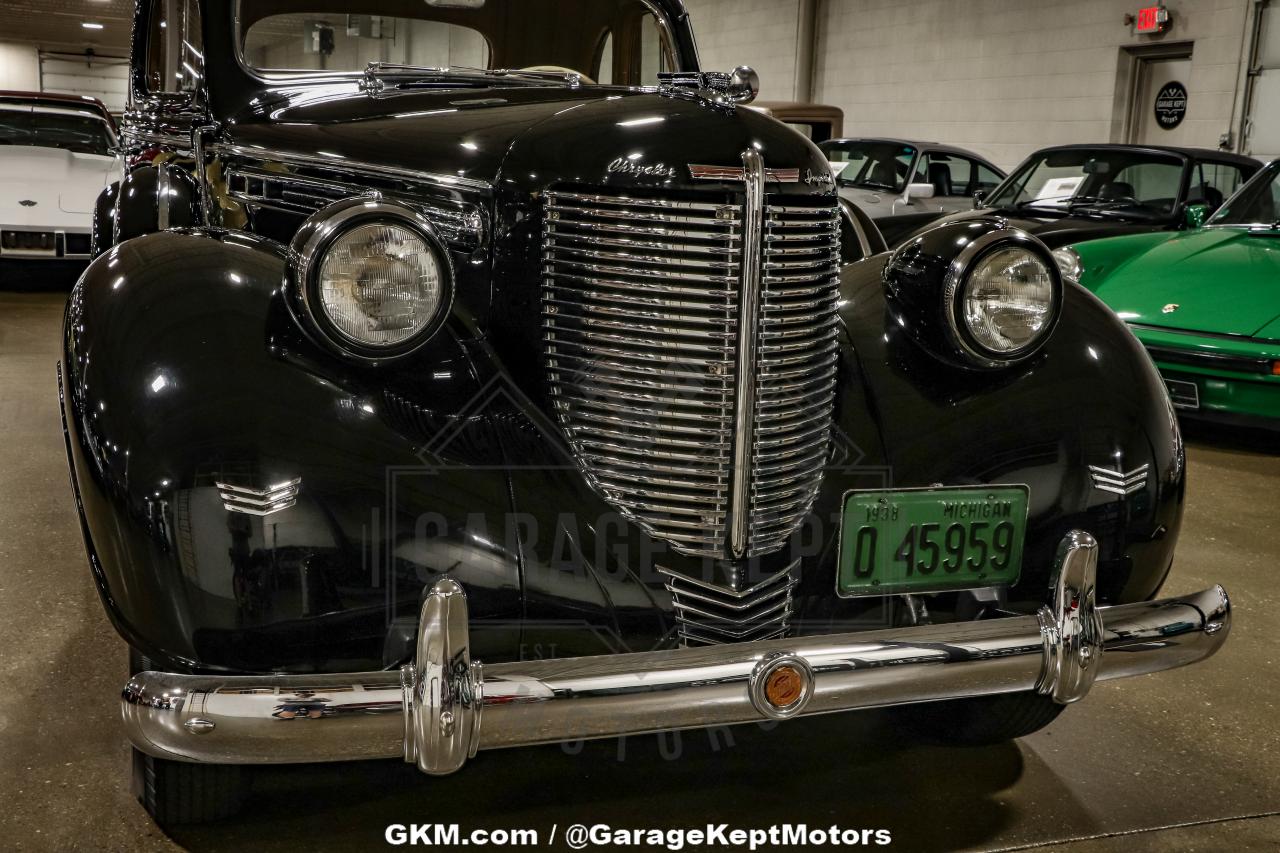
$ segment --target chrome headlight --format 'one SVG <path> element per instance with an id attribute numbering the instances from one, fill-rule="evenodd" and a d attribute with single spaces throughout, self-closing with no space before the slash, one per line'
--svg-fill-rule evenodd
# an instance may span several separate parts
<path id="1" fill-rule="evenodd" d="M 426 342 L 443 322 L 452 297 L 453 273 L 447 251 L 428 221 L 408 207 L 379 200 L 357 199 L 334 204 L 309 218 L 293 242 L 295 268 L 291 303 L 307 331 L 341 354 L 372 361 L 408 354 Z"/>
<path id="2" fill-rule="evenodd" d="M 1046 340 L 1060 313 L 1062 294 L 1062 276 L 1052 255 L 1041 242 L 1025 232 L 1007 228 L 988 233 L 974 240 L 955 258 L 949 270 L 944 291 L 952 341 L 970 360 L 982 366 L 996 367 L 1028 357 Z"/>
<path id="3" fill-rule="evenodd" d="M 1083 274 L 1083 265 L 1079 254 L 1070 247 L 1063 247 L 1053 251 L 1052 256 L 1064 280 L 1077 284 L 1081 282 Z"/>

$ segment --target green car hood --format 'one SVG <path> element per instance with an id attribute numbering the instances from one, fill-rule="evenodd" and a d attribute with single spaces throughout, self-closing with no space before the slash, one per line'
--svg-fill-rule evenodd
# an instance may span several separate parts
<path id="1" fill-rule="evenodd" d="M 1280 231 L 1251 232 L 1233 228 L 1204 228 L 1174 235 L 1144 235 L 1091 242 L 1073 247 L 1080 253 L 1085 271 L 1084 283 L 1127 322 L 1158 327 L 1254 337 L 1280 337 Z"/>

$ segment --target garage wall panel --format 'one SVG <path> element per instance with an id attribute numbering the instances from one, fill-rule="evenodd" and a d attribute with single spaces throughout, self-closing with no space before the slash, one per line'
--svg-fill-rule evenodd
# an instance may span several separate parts
<path id="1" fill-rule="evenodd" d="M 686 0 L 698 45 L 702 68 L 708 70 L 728 71 L 739 65 L 750 65 L 761 75 L 761 99 L 788 100 L 794 99 L 798 0 Z"/>
<path id="2" fill-rule="evenodd" d="M 1161 39 L 1133 35 L 1122 20 L 1143 4 L 1129 0 L 912 0 L 824 0 L 819 9 L 815 98 L 844 108 L 848 134 L 891 135 L 944 141 L 976 149 L 1007 169 L 1038 147 L 1059 143 L 1120 141 L 1123 134 L 1123 101 L 1126 96 L 1124 49 L 1173 42 L 1193 42 L 1188 111 L 1182 126 L 1159 141 L 1213 148 L 1231 127 L 1250 0 L 1184 0 L 1167 3 L 1174 16 L 1174 27 Z"/>
<path id="3" fill-rule="evenodd" d="M 0 90 L 34 91 L 39 89 L 39 69 L 37 48 L 30 45 L 0 42 Z"/>

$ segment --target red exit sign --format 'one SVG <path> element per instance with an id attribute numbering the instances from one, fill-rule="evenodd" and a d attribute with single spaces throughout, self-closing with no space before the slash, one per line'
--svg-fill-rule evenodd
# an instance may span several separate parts
<path id="1" fill-rule="evenodd" d="M 1141 8 L 1137 13 L 1134 30 L 1135 34 L 1156 34 L 1164 32 L 1169 22 L 1169 13 L 1167 9 L 1161 6 Z"/>

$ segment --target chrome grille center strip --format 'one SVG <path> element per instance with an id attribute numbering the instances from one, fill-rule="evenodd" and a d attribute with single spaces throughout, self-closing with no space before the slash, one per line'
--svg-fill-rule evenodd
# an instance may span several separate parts
<path id="1" fill-rule="evenodd" d="M 743 232 L 744 236 L 739 289 L 740 322 L 738 329 L 737 384 L 729 538 L 730 555 L 736 560 L 745 556 L 748 545 L 750 511 L 749 500 L 756 394 L 756 379 L 755 375 L 758 323 L 754 321 L 758 314 L 762 267 L 761 246 L 764 223 L 764 167 L 762 157 L 756 149 L 750 148 L 742 153 L 745 176 L 745 202 L 743 212 Z"/>

